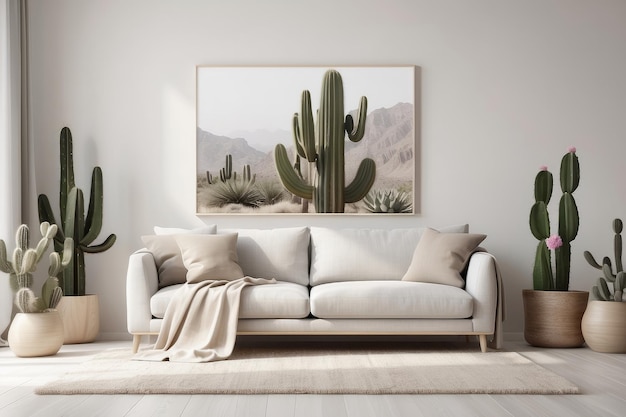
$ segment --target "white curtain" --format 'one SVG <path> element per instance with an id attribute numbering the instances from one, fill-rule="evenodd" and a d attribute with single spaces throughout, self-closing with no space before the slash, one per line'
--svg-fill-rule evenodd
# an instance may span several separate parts
<path id="1" fill-rule="evenodd" d="M 14 236 L 17 226 L 22 223 L 24 207 L 22 203 L 24 185 L 28 185 L 28 178 L 24 178 L 23 171 L 28 172 L 26 169 L 29 161 L 27 142 L 28 125 L 27 112 L 27 82 L 26 71 L 27 67 L 26 34 L 26 0 L 0 0 L 0 191 L 0 238 L 6 242 L 10 258 L 14 242 Z M 13 304 L 11 291 L 7 274 L 0 272 L 0 346 L 5 345 L 6 330 L 10 322 Z"/>

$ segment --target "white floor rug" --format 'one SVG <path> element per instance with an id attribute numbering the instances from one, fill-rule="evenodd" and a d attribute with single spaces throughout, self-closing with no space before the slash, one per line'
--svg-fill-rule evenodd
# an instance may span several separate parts
<path id="1" fill-rule="evenodd" d="M 245 346 L 236 348 L 231 358 L 225 361 L 197 364 L 133 361 L 130 350 L 104 352 L 58 380 L 36 389 L 37 394 L 444 394 L 578 394 L 578 388 L 568 381 L 514 352 L 481 352 L 472 344 L 467 349 L 449 348 L 444 345 L 433 346 L 417 344 L 353 344 L 328 343 L 324 344 L 282 343 L 257 347 Z"/>

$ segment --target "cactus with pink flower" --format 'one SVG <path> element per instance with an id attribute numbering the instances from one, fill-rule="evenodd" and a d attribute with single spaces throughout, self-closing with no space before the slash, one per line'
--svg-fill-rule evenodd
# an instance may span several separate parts
<path id="1" fill-rule="evenodd" d="M 558 234 L 551 235 L 548 208 L 553 189 L 553 175 L 545 166 L 541 167 L 535 178 L 535 202 L 531 209 L 529 222 L 532 234 L 539 240 L 537 247 L 533 272 L 533 286 L 535 290 L 554 290 L 567 291 L 569 287 L 571 256 L 571 242 L 576 238 L 579 227 L 579 216 L 577 206 L 572 194 L 577 189 L 580 179 L 580 170 L 578 158 L 576 154 L 576 148 L 570 147 L 561 160 L 560 173 L 560 182 L 562 193 L 559 204 Z M 551 250 L 554 250 L 556 271 L 553 273 L 551 257 Z"/>

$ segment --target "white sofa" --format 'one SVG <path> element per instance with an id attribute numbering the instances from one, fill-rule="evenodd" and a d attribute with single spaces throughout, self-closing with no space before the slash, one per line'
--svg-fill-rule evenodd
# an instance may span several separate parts
<path id="1" fill-rule="evenodd" d="M 457 253 L 447 254 L 444 262 L 437 261 L 437 256 L 425 251 L 425 228 L 389 229 L 335 229 L 315 227 L 267 229 L 227 229 L 218 233 L 238 233 L 237 248 L 238 261 L 245 275 L 260 278 L 276 278 L 277 284 L 245 287 L 242 293 L 237 334 L 247 335 L 478 335 L 481 351 L 486 352 L 489 337 L 497 349 L 500 343 L 501 299 L 502 290 L 495 258 L 485 251 L 470 251 L 465 259 L 447 259 L 462 256 Z M 175 245 L 175 235 L 181 233 L 216 233 L 214 225 L 199 230 L 155 229 L 158 235 L 142 237 L 148 247 L 130 255 L 127 278 L 127 329 L 133 336 L 133 350 L 138 351 L 142 336 L 158 334 L 166 308 L 174 293 L 185 281 L 185 269 Z M 463 269 L 446 277 L 450 282 L 442 283 L 437 271 L 439 264 L 451 261 Z M 434 237 L 473 236 L 467 234 L 467 224 L 439 230 Z M 423 276 L 415 281 L 405 279 L 416 267 Z M 418 242 L 421 249 L 421 261 L 418 255 Z"/>

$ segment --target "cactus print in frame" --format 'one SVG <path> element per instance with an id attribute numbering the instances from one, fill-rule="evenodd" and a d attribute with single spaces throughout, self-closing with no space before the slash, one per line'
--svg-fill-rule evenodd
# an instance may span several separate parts
<path id="1" fill-rule="evenodd" d="M 196 70 L 196 168 L 196 214 L 410 214 L 419 213 L 419 119 L 420 70 L 414 66 L 370 67 L 228 67 L 198 66 Z"/>

